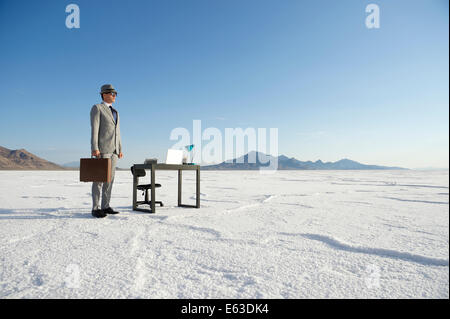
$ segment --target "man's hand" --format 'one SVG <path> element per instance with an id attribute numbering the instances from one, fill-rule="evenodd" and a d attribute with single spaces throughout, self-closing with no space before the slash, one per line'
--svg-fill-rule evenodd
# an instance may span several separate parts
<path id="1" fill-rule="evenodd" d="M 122 157 L 123 159 L 123 154 L 121 151 L 118 156 L 120 160 Z"/>
<path id="2" fill-rule="evenodd" d="M 93 151 L 92 152 L 92 156 L 99 157 L 100 157 L 100 151 L 99 150 L 95 150 Z"/>

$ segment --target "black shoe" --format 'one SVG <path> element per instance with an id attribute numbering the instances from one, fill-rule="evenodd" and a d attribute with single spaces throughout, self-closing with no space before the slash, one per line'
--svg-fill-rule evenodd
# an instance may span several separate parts
<path id="1" fill-rule="evenodd" d="M 98 218 L 102 218 L 107 216 L 107 214 L 102 210 L 98 209 L 96 210 L 92 210 L 92 216 Z"/>
<path id="2" fill-rule="evenodd" d="M 117 214 L 120 212 L 115 211 L 110 207 L 107 208 L 102 211 L 106 214 Z"/>

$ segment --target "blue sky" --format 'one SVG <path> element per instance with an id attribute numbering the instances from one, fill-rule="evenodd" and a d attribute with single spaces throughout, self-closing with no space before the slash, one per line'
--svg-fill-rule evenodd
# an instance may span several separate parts
<path id="1" fill-rule="evenodd" d="M 449 39 L 448 0 L 385 1 L 343 0 L 339 1 L 251 0 L 40 1 L 0 0 L 0 145 L 12 149 L 24 148 L 46 159 L 59 163 L 71 162 L 90 155 L 90 134 L 89 111 L 93 104 L 100 102 L 99 89 L 102 84 L 111 83 L 119 90 L 116 106 L 120 113 L 124 157 L 118 167 L 128 167 L 149 157 L 164 159 L 166 150 L 176 142 L 169 139 L 172 129 L 182 126 L 192 131 L 193 120 L 202 120 L 202 128 L 215 127 L 224 132 L 225 128 L 278 128 L 279 153 L 302 160 L 334 161 L 349 158 L 363 163 L 409 167 L 449 167 Z M 366 7 L 370 2 L 380 6 L 380 29 L 369 29 L 365 27 Z M 80 29 L 66 29 L 66 5 L 76 3 L 80 9 Z"/>

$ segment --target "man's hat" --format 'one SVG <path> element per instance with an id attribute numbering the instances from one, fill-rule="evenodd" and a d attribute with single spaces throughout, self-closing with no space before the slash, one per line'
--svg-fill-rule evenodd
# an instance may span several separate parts
<path id="1" fill-rule="evenodd" d="M 111 84 L 106 84 L 101 87 L 101 90 L 100 94 L 113 92 L 117 94 L 117 92 Z"/>

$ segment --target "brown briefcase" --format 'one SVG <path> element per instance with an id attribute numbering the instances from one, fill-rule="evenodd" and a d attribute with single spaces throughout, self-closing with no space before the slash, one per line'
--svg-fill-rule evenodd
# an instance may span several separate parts
<path id="1" fill-rule="evenodd" d="M 80 161 L 80 181 L 85 182 L 111 182 L 111 158 L 81 158 Z"/>

